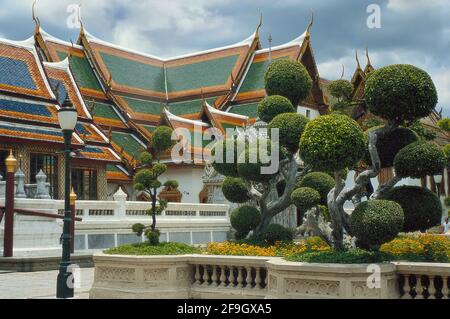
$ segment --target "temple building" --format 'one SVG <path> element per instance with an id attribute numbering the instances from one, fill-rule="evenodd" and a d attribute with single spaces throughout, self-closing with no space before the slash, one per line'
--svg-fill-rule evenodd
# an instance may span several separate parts
<path id="1" fill-rule="evenodd" d="M 45 32 L 37 19 L 33 36 L 23 42 L 0 39 L 0 174 L 5 175 L 4 160 L 11 148 L 20 161 L 20 167 L 25 175 L 25 182 L 31 190 L 40 169 L 46 174 L 51 198 L 62 198 L 64 181 L 63 137 L 57 119 L 57 111 L 67 94 L 78 113 L 78 123 L 72 140 L 73 154 L 72 184 L 79 199 L 108 200 L 121 186 L 130 200 L 144 200 L 146 195 L 133 190 L 132 179 L 138 164 L 139 153 L 148 148 L 154 129 L 159 125 L 167 125 L 173 128 L 185 128 L 195 136 L 212 127 L 224 132 L 228 128 L 249 126 L 257 121 L 257 104 L 266 95 L 264 87 L 264 74 L 270 62 L 279 59 L 292 59 L 302 62 L 313 80 L 313 86 L 307 99 L 297 106 L 297 111 L 310 119 L 329 112 L 324 79 L 320 78 L 313 51 L 309 24 L 302 34 L 289 43 L 262 49 L 259 36 L 260 23 L 249 37 L 237 43 L 222 47 L 165 59 L 125 48 L 102 40 L 89 33 L 82 23 L 77 44 L 66 42 Z M 202 180 L 206 164 L 193 158 L 191 163 L 174 164 L 168 152 L 162 159 L 169 167 L 162 180 L 178 180 L 179 186 L 177 200 L 194 203 L 207 201 L 208 195 Z M 354 87 L 353 100 L 362 100 L 365 76 L 374 69 L 369 62 L 363 71 L 359 65 L 352 80 Z"/>

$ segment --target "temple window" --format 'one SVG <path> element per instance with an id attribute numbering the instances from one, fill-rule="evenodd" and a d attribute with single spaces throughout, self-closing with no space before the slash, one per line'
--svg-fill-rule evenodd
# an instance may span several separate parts
<path id="1" fill-rule="evenodd" d="M 6 169 L 5 162 L 6 159 L 9 154 L 10 153 L 6 150 L 0 150 L 0 175 L 1 175 L 3 180 L 5 180 Z"/>
<path id="2" fill-rule="evenodd" d="M 36 176 L 41 169 L 47 177 L 47 182 L 50 183 L 49 193 L 52 198 L 57 199 L 58 197 L 58 178 L 57 173 L 58 169 L 57 157 L 53 155 L 35 153 L 30 155 L 30 184 L 36 184 Z"/>
<path id="3" fill-rule="evenodd" d="M 98 200 L 97 189 L 97 171 L 93 169 L 85 168 L 72 168 L 72 184 L 74 191 L 77 195 L 77 199 L 82 200 Z"/>

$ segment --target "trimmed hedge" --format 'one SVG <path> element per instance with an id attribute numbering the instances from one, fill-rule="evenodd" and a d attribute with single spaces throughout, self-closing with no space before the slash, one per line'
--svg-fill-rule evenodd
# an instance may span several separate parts
<path id="1" fill-rule="evenodd" d="M 252 236 L 249 240 L 255 242 L 259 242 L 264 245 L 273 245 L 277 242 L 291 242 L 294 237 L 294 232 L 290 229 L 278 224 L 269 224 L 262 232 L 256 235 Z"/>
<path id="2" fill-rule="evenodd" d="M 286 260 L 296 262 L 321 263 L 333 263 L 346 264 L 377 263 L 394 260 L 394 258 L 389 254 L 376 251 L 367 251 L 359 248 L 355 248 L 347 251 L 329 251 L 315 252 L 299 253 L 293 254 L 285 258 Z"/>
<path id="3" fill-rule="evenodd" d="M 394 159 L 394 167 L 397 175 L 404 177 L 410 177 L 417 178 L 434 175 L 442 172 L 447 163 L 446 156 L 440 147 L 430 142 L 423 142 L 419 141 L 409 145 L 400 150 Z"/>
<path id="4" fill-rule="evenodd" d="M 287 59 L 280 59 L 272 62 L 269 66 L 264 76 L 265 89 L 268 95 L 280 95 L 289 99 L 294 107 L 307 97 L 312 87 L 313 82 L 307 70 L 300 62 Z"/>
<path id="5" fill-rule="evenodd" d="M 358 247 L 366 249 L 377 250 L 380 245 L 395 238 L 396 236 L 402 229 L 404 221 L 404 215 L 402 207 L 397 202 L 386 200 L 370 200 L 360 203 L 354 210 L 351 215 L 350 223 L 352 233 L 357 239 L 356 243 Z"/>
<path id="6" fill-rule="evenodd" d="M 416 186 L 400 186 L 392 189 L 382 198 L 397 202 L 403 208 L 405 219 L 403 230 L 405 232 L 418 231 L 416 230 L 424 231 L 431 227 L 438 225 L 440 223 L 442 211 L 442 206 L 440 201 L 436 194 L 429 190 L 428 189 Z"/>
<path id="7" fill-rule="evenodd" d="M 374 114 L 389 120 L 399 123 L 405 120 L 410 121 L 429 115 L 437 103 L 437 94 L 435 86 L 431 78 L 428 73 L 412 65 L 401 64 L 397 64 L 380 68 L 372 72 L 366 81 L 365 88 L 365 97 L 369 110 Z"/>
<path id="8" fill-rule="evenodd" d="M 233 210 L 230 216 L 230 222 L 232 226 L 243 239 L 250 231 L 254 229 L 259 225 L 261 216 L 257 208 L 248 205 L 244 205 Z"/>
<path id="9" fill-rule="evenodd" d="M 366 144 L 363 132 L 357 122 L 350 118 L 344 115 L 333 114 L 320 116 L 308 123 L 300 141 L 300 154 L 305 163 L 314 169 L 320 171 L 339 171 L 355 165 L 365 154 Z"/>
<path id="10" fill-rule="evenodd" d="M 296 207 L 302 211 L 306 211 L 315 206 L 319 204 L 321 198 L 319 192 L 309 187 L 302 187 L 294 190 L 291 194 L 291 198 L 292 202 Z"/>
<path id="11" fill-rule="evenodd" d="M 320 196 L 320 204 L 327 205 L 327 196 L 330 191 L 335 185 L 334 179 L 328 174 L 323 172 L 312 172 L 307 174 L 295 184 L 297 188 L 304 187 L 309 187 L 319 192 Z"/>
<path id="12" fill-rule="evenodd" d="M 382 168 L 388 167 L 392 167 L 394 159 L 397 154 L 401 149 L 410 144 L 414 142 L 418 141 L 418 137 L 415 132 L 407 128 L 400 127 L 395 129 L 390 133 L 385 135 L 378 139 L 376 145 Z M 369 165 L 371 165 L 371 159 L 368 150 L 366 151 L 365 162 Z M 374 127 L 366 131 L 367 140 L 368 138 L 368 133 L 380 127 Z"/>
<path id="13" fill-rule="evenodd" d="M 257 112 L 259 119 L 267 123 L 269 123 L 274 118 L 278 115 L 285 113 L 291 113 L 296 111 L 291 102 L 286 97 L 278 95 L 272 95 L 266 97 L 259 102 L 257 108 Z"/>
<path id="14" fill-rule="evenodd" d="M 171 139 L 171 136 L 173 131 L 170 127 L 166 126 L 158 126 L 153 133 L 151 139 L 151 145 L 152 147 L 157 153 L 166 151 L 168 149 L 172 146 L 173 142 Z"/>
<path id="15" fill-rule="evenodd" d="M 144 234 L 145 236 L 148 240 L 149 244 L 154 246 L 159 244 L 160 231 L 156 229 L 153 232 L 151 229 L 147 229 Z"/>
<path id="16" fill-rule="evenodd" d="M 246 202 L 250 199 L 244 180 L 241 178 L 237 178 L 226 176 L 222 184 L 222 191 L 226 199 L 231 202 L 236 203 L 242 203 Z"/>
<path id="17" fill-rule="evenodd" d="M 297 113 L 284 113 L 278 115 L 272 119 L 268 126 L 270 132 L 271 129 L 278 128 L 279 130 L 279 143 L 287 148 L 291 153 L 295 153 L 298 149 L 301 136 L 302 135 L 309 120 L 304 116 Z"/>

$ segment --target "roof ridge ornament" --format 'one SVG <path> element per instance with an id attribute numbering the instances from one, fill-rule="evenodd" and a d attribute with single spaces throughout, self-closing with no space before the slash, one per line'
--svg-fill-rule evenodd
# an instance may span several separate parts
<path id="1" fill-rule="evenodd" d="M 308 25 L 306 31 L 306 37 L 309 38 L 310 36 L 310 30 L 313 24 L 314 20 L 314 13 L 312 9 L 311 11 L 311 17 Z"/>
<path id="2" fill-rule="evenodd" d="M 78 20 L 80 27 L 80 36 L 83 35 L 84 35 L 84 27 L 83 22 L 81 16 L 81 7 L 82 3 L 78 4 Z"/>
<path id="3" fill-rule="evenodd" d="M 340 79 L 343 79 L 345 72 L 345 67 L 343 63 L 342 65 L 342 70 L 341 74 Z"/>
<path id="4" fill-rule="evenodd" d="M 35 8 L 37 1 L 38 0 L 34 0 L 32 6 L 32 18 L 35 23 L 35 34 L 37 34 L 39 33 L 40 25 L 40 21 L 38 17 L 36 16 L 35 12 Z"/>
<path id="5" fill-rule="evenodd" d="M 355 52 L 355 56 L 357 63 L 357 69 L 361 69 L 360 62 L 358 56 L 358 51 L 356 48 Z"/>
<path id="6" fill-rule="evenodd" d="M 255 34 L 256 38 L 259 38 L 259 31 L 262 25 L 263 17 L 261 9 L 260 11 L 259 9 L 260 13 L 260 17 L 259 22 L 256 29 Z"/>
<path id="7" fill-rule="evenodd" d="M 367 64 L 368 66 L 372 66 L 371 63 L 368 51 L 368 47 L 366 45 L 366 49 L 365 53 L 366 51 Z"/>

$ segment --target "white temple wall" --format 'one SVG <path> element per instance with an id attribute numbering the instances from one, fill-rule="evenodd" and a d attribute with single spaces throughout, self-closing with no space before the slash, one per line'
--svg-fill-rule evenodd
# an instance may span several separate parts
<path id="1" fill-rule="evenodd" d="M 189 166 L 188 167 L 179 165 L 181 166 L 169 166 L 167 172 L 161 175 L 160 180 L 163 185 L 166 180 L 177 180 L 179 184 L 179 190 L 182 194 L 181 202 L 186 203 L 199 203 L 199 194 L 203 187 L 202 175 L 204 174 L 204 166 L 199 166 L 195 167 Z"/>

